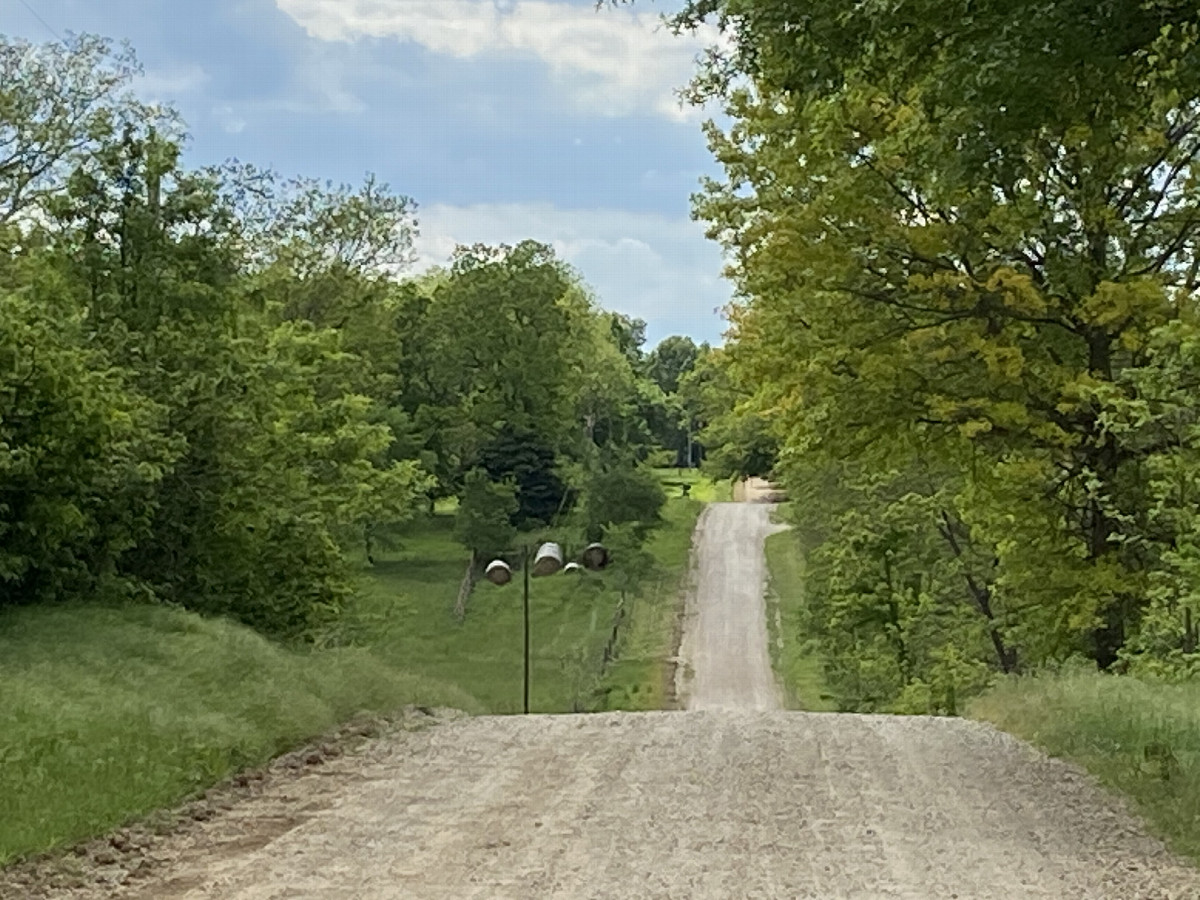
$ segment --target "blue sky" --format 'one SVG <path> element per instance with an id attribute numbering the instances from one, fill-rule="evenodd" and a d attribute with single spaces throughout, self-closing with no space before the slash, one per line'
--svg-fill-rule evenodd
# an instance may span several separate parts
<path id="1" fill-rule="evenodd" d="M 604 306 L 646 319 L 651 344 L 673 332 L 718 342 L 723 323 L 717 312 L 730 298 L 719 248 L 704 238 L 702 226 L 689 220 L 689 198 L 703 174 L 717 175 L 699 128 L 704 114 L 680 106 L 674 92 L 687 81 L 696 54 L 712 34 L 676 38 L 661 27 L 659 16 L 676 8 L 672 0 L 641 0 L 632 8 L 596 10 L 593 0 L 23 0 L 5 0 L 0 5 L 0 32 L 39 41 L 52 40 L 53 32 L 95 32 L 132 42 L 146 71 L 138 90 L 145 97 L 172 102 L 184 115 L 192 136 L 186 159 L 196 166 L 235 157 L 291 174 L 357 183 L 368 170 L 420 203 L 420 266 L 444 263 L 456 243 L 545 240 L 582 273 Z"/>

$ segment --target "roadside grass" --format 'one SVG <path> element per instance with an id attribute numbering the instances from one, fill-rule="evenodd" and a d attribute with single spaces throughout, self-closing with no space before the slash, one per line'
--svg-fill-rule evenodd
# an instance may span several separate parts
<path id="1" fill-rule="evenodd" d="M 20 856 L 85 839 L 161 808 L 176 805 L 238 770 L 260 764 L 362 712 L 388 711 L 413 704 L 480 710 L 479 703 L 460 690 L 395 670 L 361 649 L 294 651 L 273 643 L 239 625 L 166 608 L 68 605 L 17 609 L 0 612 L 0 866 Z"/>
<path id="2" fill-rule="evenodd" d="M 1053 756 L 1061 757 L 1084 767 L 1108 787 L 1126 795 L 1150 824 L 1176 851 L 1200 863 L 1200 682 L 1172 684 L 1086 671 L 1069 672 L 1005 679 L 971 702 L 967 711 L 971 717 L 984 720 L 1037 746 Z"/>
<path id="3" fill-rule="evenodd" d="M 477 698 L 488 713 L 519 713 L 522 708 L 523 646 L 522 587 L 520 574 L 502 588 L 480 580 L 471 596 L 463 623 L 455 622 L 453 608 L 466 563 L 466 551 L 453 539 L 453 516 L 439 513 L 413 521 L 397 535 L 400 546 L 377 553 L 375 565 L 365 570 L 361 596 L 350 605 L 344 624 L 346 636 L 395 666 L 455 686 Z M 703 503 L 676 497 L 668 500 L 663 523 L 647 544 L 660 569 L 627 604 L 620 647 L 627 648 L 602 678 L 603 655 L 620 605 L 620 594 L 610 573 L 563 574 L 531 580 L 531 711 L 547 713 L 590 711 L 598 708 L 661 709 L 663 671 L 670 648 L 680 578 L 686 569 L 692 529 Z"/>
<path id="4" fill-rule="evenodd" d="M 705 505 L 693 492 L 690 498 L 671 497 L 664 511 L 665 523 L 647 543 L 647 549 L 656 559 L 656 572 L 629 603 L 628 616 L 618 648 L 618 655 L 601 682 L 602 706 L 608 710 L 645 711 L 660 710 L 666 708 L 668 683 L 673 670 L 669 660 L 675 651 L 676 632 L 690 560 L 692 537 L 697 520 Z"/>
<path id="5" fill-rule="evenodd" d="M 767 537 L 765 548 L 769 577 L 766 604 L 768 631 L 772 664 L 784 690 L 786 707 L 790 709 L 813 711 L 836 711 L 837 707 L 825 684 L 819 652 L 814 642 L 804 636 L 804 555 L 795 532 L 785 531 Z"/>

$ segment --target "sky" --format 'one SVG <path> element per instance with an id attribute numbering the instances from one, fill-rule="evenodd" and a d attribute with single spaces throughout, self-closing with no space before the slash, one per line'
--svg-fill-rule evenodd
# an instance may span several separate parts
<path id="1" fill-rule="evenodd" d="M 697 55 L 716 33 L 674 36 L 661 23 L 661 15 L 678 9 L 678 0 L 640 0 L 632 7 L 596 9 L 594 0 L 0 0 L 0 33 L 40 42 L 73 32 L 97 33 L 132 43 L 145 70 L 136 88 L 143 98 L 172 103 L 183 115 L 191 136 L 184 162 L 197 166 L 235 158 L 291 174 L 358 184 L 368 171 L 419 203 L 418 269 L 445 263 L 457 243 L 513 243 L 528 238 L 545 241 L 580 272 L 604 307 L 645 319 L 650 345 L 673 333 L 718 343 L 732 287 L 721 277 L 722 253 L 690 216 L 690 198 L 704 175 L 718 176 L 699 126 L 709 113 L 681 105 L 676 93 L 689 79 Z"/>

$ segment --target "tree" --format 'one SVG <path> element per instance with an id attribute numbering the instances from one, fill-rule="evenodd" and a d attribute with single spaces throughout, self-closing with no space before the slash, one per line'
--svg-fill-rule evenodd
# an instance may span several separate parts
<path id="1" fill-rule="evenodd" d="M 1085 652 L 1105 668 L 1116 661 L 1152 606 L 1150 585 L 1165 576 L 1160 542 L 1183 523 L 1160 515 L 1166 497 L 1146 479 L 1167 439 L 1156 406 L 1145 407 L 1140 386 L 1171 359 L 1193 310 L 1200 211 L 1192 185 L 1200 148 L 1200 89 L 1195 8 L 1176 3 L 972 3 L 949 15 L 944 3 L 863 4 L 853 9 L 832 0 L 798 6 L 785 0 L 696 0 L 675 19 L 680 28 L 714 16 L 728 31 L 694 85 L 694 95 L 721 98 L 732 125 L 707 131 L 727 178 L 707 184 L 696 210 L 730 252 L 742 302 L 734 309 L 728 373 L 737 392 L 717 423 L 761 424 L 781 446 L 778 467 L 834 528 L 847 527 L 850 515 L 870 509 L 865 524 L 905 519 L 922 539 L 860 541 L 854 578 L 827 581 L 829 603 L 872 597 L 860 574 L 917 563 L 946 570 L 985 640 L 967 642 L 978 659 L 998 668 Z M 755 434 L 709 425 L 708 440 L 746 448 Z M 878 486 L 883 474 L 929 501 L 918 505 Z M 928 687 L 930 669 L 917 665 L 900 681 Z M 945 606 L 922 601 L 911 607 L 928 622 Z M 885 616 L 872 626 L 877 636 L 902 627 Z M 832 481 L 840 487 L 828 500 L 815 487 Z"/>
<path id="2" fill-rule="evenodd" d="M 631 466 L 618 459 L 609 459 L 593 467 L 588 473 L 583 485 L 581 513 L 587 540 L 604 540 L 609 531 L 618 526 L 628 526 L 640 544 L 651 529 L 661 524 L 661 511 L 666 502 L 666 494 L 659 480 L 648 470 Z"/>
<path id="3" fill-rule="evenodd" d="M 5 86 L 2 135 L 21 148 L 4 172 L 24 209 L 5 230 L 0 279 L 7 336 L 14 340 L 7 368 L 0 363 L 0 395 L 12 399 L 4 414 L 12 495 L 0 511 L 0 530 L 7 535 L 3 595 L 38 600 L 96 589 L 153 596 L 211 614 L 230 615 L 277 636 L 304 638 L 333 616 L 354 585 L 345 550 L 359 543 L 368 524 L 407 517 L 428 482 L 415 461 L 390 452 L 396 432 L 380 421 L 392 361 L 377 342 L 351 340 L 370 330 L 364 323 L 279 316 L 276 297 L 304 291 L 303 276 L 281 271 L 285 249 L 295 259 L 304 240 L 332 242 L 336 227 L 376 229 L 389 202 L 371 185 L 369 210 L 347 195 L 330 204 L 308 193 L 292 239 L 277 231 L 274 256 L 255 257 L 246 238 L 254 224 L 243 221 L 218 173 L 181 168 L 177 135 L 168 119 L 124 114 L 142 109 L 117 93 L 128 70 L 108 71 L 107 43 L 85 39 L 64 48 L 30 50 L 17 61 L 22 78 Z M 325 269 L 343 266 L 338 287 L 370 287 L 371 274 L 346 268 L 375 262 L 338 250 Z M 264 277 L 263 258 L 275 258 L 270 278 Z M 72 109 L 79 121 L 59 122 Z"/>
<path id="4" fill-rule="evenodd" d="M 690 337 L 674 335 L 663 339 L 646 358 L 646 370 L 649 376 L 666 395 L 678 393 L 681 379 L 693 369 L 702 351 Z"/>
<path id="5" fill-rule="evenodd" d="M 537 434 L 505 424 L 491 441 L 482 448 L 480 463 L 494 482 L 511 482 L 515 488 L 516 507 L 511 517 L 513 526 L 525 532 L 535 527 L 551 525 L 564 507 L 566 499 L 566 487 L 557 471 L 557 458 L 552 448 L 541 440 Z"/>
<path id="6" fill-rule="evenodd" d="M 140 66 L 129 47 L 115 49 L 110 40 L 94 35 L 71 36 L 67 41 L 37 45 L 0 35 L 0 226 L 38 208 L 60 190 L 68 173 L 99 146 L 120 132 L 123 123 L 155 121 L 170 113 L 138 103 L 127 91 Z"/>
<path id="7" fill-rule="evenodd" d="M 62 287 L 50 272 L 39 266 L 31 286 L 17 293 L 0 288 L 0 606 L 22 602 L 43 602 L 67 595 L 97 592 L 111 596 L 137 594 L 143 586 L 123 574 L 120 563 L 125 553 L 147 538 L 159 483 L 180 452 L 180 445 L 160 431 L 165 410 L 131 388 L 125 373 L 110 364 L 102 352 L 86 345 L 80 316 L 60 294 Z"/>
<path id="8" fill-rule="evenodd" d="M 455 538 L 470 550 L 476 559 L 498 556 L 510 550 L 515 542 L 517 530 L 512 521 L 519 509 L 515 485 L 510 482 L 495 482 L 485 470 L 475 469 L 466 475 L 455 524 Z"/>
<path id="9" fill-rule="evenodd" d="M 691 467 L 697 460 L 696 434 L 700 427 L 695 406 L 683 386 L 685 379 L 691 374 L 700 358 L 709 352 L 708 344 L 697 346 L 689 336 L 668 336 L 646 358 L 645 369 L 649 378 L 659 388 L 659 393 L 645 410 L 651 429 L 660 446 L 675 450 L 677 465 Z"/>

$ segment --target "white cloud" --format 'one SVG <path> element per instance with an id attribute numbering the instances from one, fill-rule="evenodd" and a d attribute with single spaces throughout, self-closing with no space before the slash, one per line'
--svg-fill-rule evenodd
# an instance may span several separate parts
<path id="1" fill-rule="evenodd" d="M 245 128 L 247 123 L 245 119 L 238 115 L 230 105 L 224 105 L 213 108 L 212 113 L 213 118 L 226 133 L 235 134 L 242 132 Z"/>
<path id="2" fill-rule="evenodd" d="M 199 65 L 192 64 L 187 66 L 148 70 L 134 79 L 134 86 L 139 96 L 151 100 L 168 102 L 176 100 L 182 95 L 197 91 L 209 82 L 211 76 Z"/>
<path id="3" fill-rule="evenodd" d="M 731 286 L 719 276 L 723 264 L 719 248 L 704 237 L 702 227 L 687 219 L 609 209 L 565 210 L 546 204 L 485 204 L 463 207 L 433 204 L 419 210 L 421 234 L 417 241 L 418 270 L 447 263 L 457 244 L 516 243 L 524 239 L 538 240 L 553 246 L 560 257 L 578 269 L 604 307 L 647 320 L 651 343 L 673 333 L 687 333 L 699 340 L 718 341 L 723 325 L 718 310 L 730 301 Z"/>
<path id="4" fill-rule="evenodd" d="M 691 79 L 696 54 L 719 36 L 711 27 L 695 35 L 675 36 L 662 25 L 657 14 L 630 9 L 603 9 L 536 0 L 276 0 L 276 5 L 315 38 L 325 41 L 351 41 L 362 37 L 393 38 L 418 44 L 433 52 L 463 59 L 486 55 L 534 56 L 548 67 L 556 84 L 564 88 L 574 101 L 590 111 L 613 117 L 645 109 L 681 121 L 693 113 L 681 105 L 674 93 Z"/>

